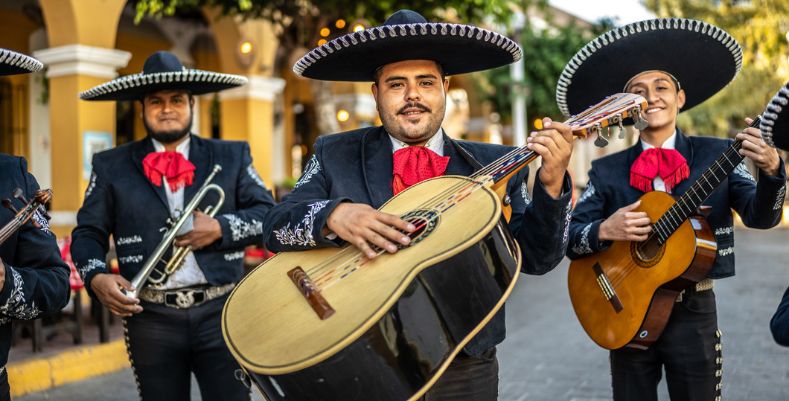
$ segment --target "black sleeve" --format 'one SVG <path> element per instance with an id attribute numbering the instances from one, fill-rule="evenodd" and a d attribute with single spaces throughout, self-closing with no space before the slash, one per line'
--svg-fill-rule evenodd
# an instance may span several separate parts
<path id="1" fill-rule="evenodd" d="M 237 210 L 233 213 L 216 216 L 222 230 L 222 238 L 208 249 L 213 250 L 239 249 L 248 245 L 263 244 L 265 239 L 263 226 L 269 212 L 275 202 L 270 192 L 266 187 L 252 164 L 252 160 L 248 144 L 244 142 L 242 154 L 242 169 L 237 176 L 236 197 Z"/>
<path id="2" fill-rule="evenodd" d="M 773 227 L 779 223 L 781 219 L 786 188 L 786 175 L 784 162 L 780 159 L 779 172 L 776 176 L 768 176 L 760 169 L 758 175 L 758 184 L 746 167 L 744 159 L 728 177 L 729 183 L 729 196 L 731 204 L 740 216 L 747 227 L 764 229 Z"/>
<path id="3" fill-rule="evenodd" d="M 5 280 L 0 295 L 0 320 L 4 323 L 10 319 L 33 319 L 42 314 L 58 312 L 68 302 L 70 290 L 69 281 L 69 268 L 61 258 L 55 235 L 51 232 L 47 219 L 40 211 L 36 211 L 31 220 L 37 221 L 39 228 L 29 223 L 19 228 L 14 260 L 4 261 L 5 269 Z M 34 177 L 27 172 L 26 162 L 20 158 L 20 170 L 25 182 L 25 197 L 32 199 L 39 187 Z"/>
<path id="4" fill-rule="evenodd" d="M 605 199 L 599 188 L 602 188 L 594 164 L 589 173 L 589 179 L 587 187 L 578 200 L 573 211 L 569 229 L 569 242 L 566 255 L 571 259 L 576 259 L 605 250 L 611 245 L 612 241 L 600 241 L 598 237 L 600 224 L 604 221 Z"/>

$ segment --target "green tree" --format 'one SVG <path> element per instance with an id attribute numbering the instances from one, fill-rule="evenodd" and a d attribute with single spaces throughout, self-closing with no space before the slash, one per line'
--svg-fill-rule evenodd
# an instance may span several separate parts
<path id="1" fill-rule="evenodd" d="M 761 113 L 769 100 L 789 78 L 789 3 L 785 0 L 645 0 L 646 7 L 662 17 L 682 17 L 702 20 L 725 29 L 739 42 L 743 49 L 743 67 L 737 78 L 723 90 L 700 106 L 680 115 L 679 123 L 687 132 L 725 137 L 730 136 L 744 127 L 743 118 Z"/>

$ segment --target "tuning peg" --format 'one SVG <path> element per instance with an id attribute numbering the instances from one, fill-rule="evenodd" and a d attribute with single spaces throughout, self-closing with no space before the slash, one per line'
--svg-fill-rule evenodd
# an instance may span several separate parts
<path id="1" fill-rule="evenodd" d="M 7 198 L 6 198 L 2 200 L 2 206 L 14 212 L 15 214 L 19 212 L 18 211 L 13 205 L 11 200 Z"/>
<path id="2" fill-rule="evenodd" d="M 648 124 L 644 117 L 641 115 L 641 111 L 640 108 L 635 110 L 632 116 L 634 123 L 634 128 L 640 131 L 648 127 Z"/>
<path id="3" fill-rule="evenodd" d="M 618 138 L 620 139 L 624 139 L 625 137 L 625 128 L 624 128 L 622 120 L 621 115 L 619 115 L 618 124 L 619 129 L 619 133 Z"/>
<path id="4" fill-rule="evenodd" d="M 24 196 L 22 189 L 17 187 L 12 193 L 13 197 L 17 199 L 26 204 L 28 203 L 27 199 Z"/>
<path id="5" fill-rule="evenodd" d="M 609 141 L 604 138 L 602 134 L 602 132 L 598 131 L 598 133 L 597 137 L 594 142 L 594 145 L 598 147 L 602 148 L 608 145 Z"/>

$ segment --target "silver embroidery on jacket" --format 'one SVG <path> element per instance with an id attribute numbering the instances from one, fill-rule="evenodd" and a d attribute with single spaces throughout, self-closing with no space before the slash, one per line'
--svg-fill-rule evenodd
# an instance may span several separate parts
<path id="1" fill-rule="evenodd" d="M 573 252 L 579 255 L 588 254 L 593 252 L 590 246 L 589 239 L 589 233 L 593 224 L 594 223 L 590 223 L 584 227 L 581 233 L 581 238 L 577 245 L 572 247 Z"/>
<path id="2" fill-rule="evenodd" d="M 316 202 L 308 205 L 309 209 L 303 220 L 292 229 L 290 222 L 280 229 L 273 231 L 276 239 L 283 245 L 289 245 L 308 246 L 312 247 L 316 246 L 313 235 L 313 227 L 316 214 L 328 204 L 330 200 Z"/>
<path id="3" fill-rule="evenodd" d="M 53 235 L 51 231 L 48 219 L 42 214 L 40 210 L 36 210 L 31 217 L 35 222 L 38 225 L 39 229 L 48 235 Z"/>
<path id="4" fill-rule="evenodd" d="M 748 169 L 746 165 L 746 161 L 744 160 L 739 164 L 737 165 L 734 171 L 734 173 L 740 176 L 753 182 L 755 182 L 755 179 Z"/>
<path id="5" fill-rule="evenodd" d="M 726 256 L 734 253 L 734 248 L 732 247 L 727 247 L 729 248 L 719 249 L 718 252 L 719 256 Z"/>
<path id="6" fill-rule="evenodd" d="M 572 215 L 571 206 L 569 202 L 565 210 L 565 215 L 566 213 L 563 232 L 562 244 L 566 244 L 568 242 L 569 236 L 569 232 L 570 222 L 572 218 Z"/>
<path id="7" fill-rule="evenodd" d="M 231 261 L 241 259 L 244 257 L 244 251 L 237 251 L 239 252 L 228 253 L 223 255 L 224 259 L 227 261 Z"/>
<path id="8" fill-rule="evenodd" d="M 142 242 L 142 238 L 138 235 L 132 235 L 134 236 L 122 237 L 118 237 L 118 238 L 116 242 L 116 246 L 120 246 L 130 244 L 136 243 L 140 243 Z"/>
<path id="9" fill-rule="evenodd" d="M 721 227 L 716 229 L 715 231 L 715 235 L 733 234 L 734 228 L 731 226 L 728 227 Z"/>
<path id="10" fill-rule="evenodd" d="M 251 164 L 246 168 L 247 173 L 251 179 L 261 187 L 265 187 L 264 181 L 263 181 L 252 164 Z"/>
<path id="11" fill-rule="evenodd" d="M 7 324 L 12 318 L 26 320 L 31 320 L 38 316 L 41 312 L 32 300 L 28 305 L 25 301 L 23 286 L 24 282 L 22 276 L 12 267 L 6 265 L 6 273 L 11 272 L 14 282 L 14 286 L 11 290 L 9 297 L 5 304 L 0 305 L 0 324 Z"/>
<path id="12" fill-rule="evenodd" d="M 227 218 L 231 232 L 232 240 L 236 241 L 253 236 L 262 234 L 263 230 L 262 226 L 262 222 L 253 219 L 249 222 L 244 221 L 235 215 L 229 214 L 221 215 L 221 217 Z"/>
<path id="13" fill-rule="evenodd" d="M 133 255 L 120 257 L 119 256 L 118 261 L 123 264 L 132 263 L 139 263 L 143 261 L 143 255 L 139 254 L 140 255 Z"/>
<path id="14" fill-rule="evenodd" d="M 86 198 L 90 196 L 95 187 L 97 178 L 96 173 L 92 170 L 90 180 L 85 193 L 84 197 Z"/>
<path id="15" fill-rule="evenodd" d="M 309 182 L 314 175 L 320 171 L 320 165 L 315 155 L 312 156 L 305 167 L 302 175 L 294 186 L 294 190 L 303 185 Z"/>
<path id="16" fill-rule="evenodd" d="M 531 203 L 532 199 L 528 191 L 528 188 L 526 182 L 521 183 L 521 195 L 524 201 L 527 206 Z"/>
<path id="17" fill-rule="evenodd" d="M 587 187 L 582 194 L 578 200 L 576 204 L 579 204 L 585 201 L 595 194 L 596 191 L 595 188 L 591 182 L 589 182 Z"/>
<path id="18" fill-rule="evenodd" d="M 79 276 L 84 281 L 86 276 L 89 272 L 93 270 L 98 269 L 106 270 L 106 262 L 96 259 L 89 259 L 86 264 L 78 269 Z"/>
<path id="19" fill-rule="evenodd" d="M 778 192 L 775 203 L 774 202 L 773 210 L 777 210 L 781 209 L 784 203 L 784 199 L 786 191 L 786 187 L 784 184 L 778 191 Z"/>

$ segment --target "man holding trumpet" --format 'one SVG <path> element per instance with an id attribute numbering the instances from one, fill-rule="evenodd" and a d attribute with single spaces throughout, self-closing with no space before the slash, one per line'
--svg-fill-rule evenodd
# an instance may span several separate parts
<path id="1" fill-rule="evenodd" d="M 204 139 L 190 133 L 195 96 L 246 84 L 244 77 L 184 68 L 175 56 L 167 52 L 156 52 L 146 60 L 142 73 L 121 77 L 79 94 L 83 100 L 139 100 L 142 104 L 142 120 L 148 134 L 146 138 L 95 155 L 91 177 L 73 234 L 72 255 L 88 292 L 124 320 L 127 348 L 142 400 L 189 400 L 192 371 L 197 378 L 203 399 L 249 400 L 249 391 L 234 376 L 237 365 L 226 348 L 220 330 L 221 309 L 225 299 L 241 276 L 245 246 L 263 242 L 262 222 L 274 201 L 253 166 L 248 143 Z M 114 239 L 121 275 L 110 274 L 105 262 L 110 234 Z M 163 274 L 165 262 L 172 259 L 173 248 L 187 248 L 183 259 L 170 274 Z M 177 222 L 181 225 L 172 242 L 163 244 L 163 239 Z M 203 190 L 210 182 L 222 190 Z M 158 248 L 166 250 L 161 255 L 154 251 Z M 196 204 L 200 209 L 189 209 L 190 204 Z"/>

